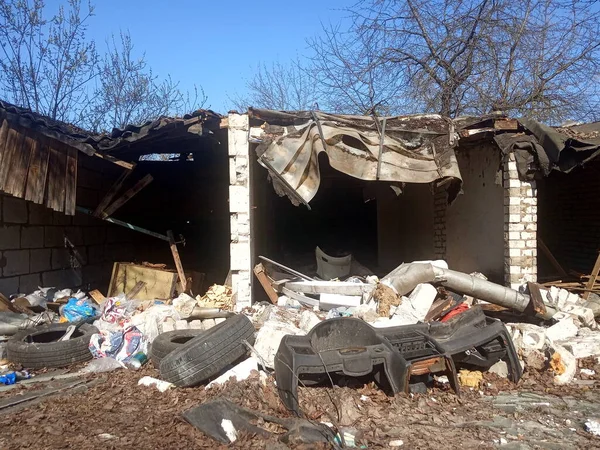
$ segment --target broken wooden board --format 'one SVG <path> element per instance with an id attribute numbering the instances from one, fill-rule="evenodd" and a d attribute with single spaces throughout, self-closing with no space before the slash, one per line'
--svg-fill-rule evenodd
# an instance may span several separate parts
<path id="1" fill-rule="evenodd" d="M 293 291 L 284 287 L 282 289 L 282 293 L 291 299 L 296 300 L 302 304 L 307 306 L 314 307 L 314 306 L 319 307 L 320 301 L 300 294 Z"/>
<path id="2" fill-rule="evenodd" d="M 107 296 L 112 297 L 132 290 L 139 281 L 145 282 L 146 284 L 135 298 L 139 300 L 172 300 L 175 289 L 178 276 L 176 272 L 172 271 L 146 267 L 132 263 L 116 262 L 113 267 L 113 271 Z"/>
<path id="3" fill-rule="evenodd" d="M 100 291 L 96 289 L 88 292 L 88 295 L 99 305 L 104 302 L 106 298 Z"/>
<path id="4" fill-rule="evenodd" d="M 372 284 L 347 282 L 323 281 L 294 281 L 285 283 L 285 288 L 299 293 L 316 294 L 337 294 L 355 296 L 362 295 L 366 293 L 370 293 L 375 289 L 376 285 Z"/>
<path id="5" fill-rule="evenodd" d="M 179 281 L 181 285 L 182 292 L 187 292 L 187 281 L 186 277 L 181 261 L 175 240 L 173 232 L 170 230 L 167 231 L 167 236 L 169 240 L 170 249 L 172 254 L 179 277 Z"/>
<path id="6" fill-rule="evenodd" d="M 585 287 L 585 291 L 583 295 L 582 294 L 583 299 L 587 300 L 589 296 L 590 291 L 592 291 L 594 287 L 597 278 L 600 272 L 600 251 L 597 258 L 597 259 L 590 275 L 590 277 Z"/>
<path id="7" fill-rule="evenodd" d="M 256 277 L 260 283 L 268 297 L 271 302 L 276 305 L 278 301 L 278 297 L 277 293 L 272 286 L 272 280 L 270 280 L 261 262 L 255 266 L 253 270 Z"/>
<path id="8" fill-rule="evenodd" d="M 525 310 L 524 313 L 533 316 L 537 315 L 544 316 L 547 312 L 546 308 L 540 289 L 540 285 L 532 282 L 528 282 L 527 284 L 530 296 L 530 301 Z"/>
<path id="9" fill-rule="evenodd" d="M 126 294 L 126 298 L 129 300 L 136 299 L 136 297 L 146 284 L 145 281 L 138 281 L 132 290 L 130 291 Z"/>
<path id="10" fill-rule="evenodd" d="M 568 278 L 568 274 L 565 270 L 556 259 L 550 250 L 543 241 L 542 239 L 538 238 L 537 241 L 539 247 L 552 265 L 558 272 L 561 277 Z"/>

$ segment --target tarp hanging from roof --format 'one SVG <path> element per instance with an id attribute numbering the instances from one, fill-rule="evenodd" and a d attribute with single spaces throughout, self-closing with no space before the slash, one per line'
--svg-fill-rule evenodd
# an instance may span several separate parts
<path id="1" fill-rule="evenodd" d="M 379 118 L 364 116 L 334 115 L 320 112 L 308 112 L 288 113 L 256 109 L 251 109 L 251 117 L 260 119 L 273 126 L 264 125 L 265 134 L 262 143 L 257 147 L 258 162 L 269 170 L 276 189 L 281 187 L 295 204 L 302 203 L 308 204 L 317 192 L 320 182 L 318 155 L 322 152 L 326 153 L 333 168 L 354 177 L 365 180 L 377 180 L 390 182 L 427 183 L 449 178 L 455 186 L 450 193 L 450 202 L 460 189 L 461 176 L 453 149 L 457 140 L 452 121 L 445 119 L 438 115 L 420 115 Z"/>

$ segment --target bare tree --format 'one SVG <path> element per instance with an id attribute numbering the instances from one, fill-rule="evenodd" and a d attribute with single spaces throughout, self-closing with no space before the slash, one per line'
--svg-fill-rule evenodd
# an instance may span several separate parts
<path id="1" fill-rule="evenodd" d="M 0 87 L 7 100 L 53 118 L 65 121 L 74 120 L 78 117 L 78 112 L 86 102 L 86 86 L 96 75 L 98 57 L 94 42 L 86 39 L 87 22 L 93 14 L 93 8 L 90 3 L 83 9 L 81 0 L 69 0 L 66 7 L 60 6 L 57 13 L 49 19 L 44 18 L 44 4 L 42 0 L 5 0 L 0 3 Z"/>
<path id="2" fill-rule="evenodd" d="M 317 98 L 322 108 L 339 112 L 393 114 L 400 113 L 433 112 L 451 117 L 467 114 L 481 114 L 500 110 L 515 116 L 522 115 L 553 123 L 568 119 L 585 120 L 600 120 L 600 9 L 598 0 L 524 0 L 520 2 L 505 0 L 362 0 L 349 11 L 350 19 L 348 27 L 326 25 L 319 36 L 309 40 L 310 52 L 302 74 L 316 85 Z M 272 77 L 278 78 L 275 70 L 266 71 L 265 66 L 248 87 L 252 93 L 261 92 L 255 99 L 262 107 L 273 90 Z"/>
<path id="3" fill-rule="evenodd" d="M 253 76 L 247 81 L 246 86 L 249 93 L 244 96 L 237 95 L 230 100 L 238 111 L 245 111 L 249 106 L 253 106 L 277 110 L 307 110 L 313 108 L 317 100 L 316 81 L 300 62 L 299 57 L 286 64 L 275 62 L 268 66 L 263 63 L 258 66 Z"/>
<path id="4" fill-rule="evenodd" d="M 99 69 L 99 84 L 94 93 L 94 103 L 88 116 L 87 128 L 98 131 L 116 127 L 121 128 L 130 123 L 141 123 L 163 116 L 182 114 L 203 107 L 207 100 L 203 90 L 196 88 L 193 98 L 189 92 L 182 92 L 170 76 L 163 80 L 159 79 L 148 66 L 144 54 L 138 57 L 134 56 L 134 46 L 130 34 L 122 32 L 118 41 L 113 35 L 107 43 L 107 50 Z"/>

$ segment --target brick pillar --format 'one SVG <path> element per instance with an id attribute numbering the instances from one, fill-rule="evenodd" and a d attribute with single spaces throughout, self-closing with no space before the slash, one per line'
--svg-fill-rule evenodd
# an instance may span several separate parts
<path id="1" fill-rule="evenodd" d="M 535 181 L 531 182 L 521 181 L 518 176 L 516 161 L 513 153 L 504 161 L 503 174 L 504 200 L 504 232 L 505 254 L 504 262 L 505 284 L 515 289 L 527 281 L 537 281 L 537 192 Z"/>
<path id="2" fill-rule="evenodd" d="M 248 138 L 249 122 L 248 115 L 230 114 L 228 120 L 228 145 L 230 184 L 229 189 L 229 199 L 231 234 L 230 255 L 230 267 L 232 275 L 232 287 L 236 310 L 240 310 L 251 305 L 251 244 L 250 221 L 250 202 L 249 149 Z"/>
<path id="3" fill-rule="evenodd" d="M 443 187 L 434 188 L 434 250 L 435 258 L 445 260 L 446 258 L 446 220 L 447 198 L 447 191 Z"/>

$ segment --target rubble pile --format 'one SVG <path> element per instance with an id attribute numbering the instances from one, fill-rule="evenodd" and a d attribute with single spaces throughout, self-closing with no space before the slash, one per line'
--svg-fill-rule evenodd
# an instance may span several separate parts
<path id="1" fill-rule="evenodd" d="M 5 337 L 1 350 L 5 369 L 0 380 L 6 384 L 22 383 L 39 369 L 66 367 L 85 362 L 73 376 L 124 369 L 137 370 L 151 361 L 152 372 L 145 371 L 138 384 L 165 394 L 176 389 L 201 387 L 209 391 L 228 383 L 258 378 L 263 386 L 276 386 L 281 409 L 301 415 L 304 407 L 297 389 L 319 390 L 319 386 L 334 386 L 349 378 L 372 379 L 387 396 L 424 393 L 444 385 L 456 393 L 480 390 L 490 374 L 518 387 L 523 374 L 551 374 L 556 386 L 594 383 L 596 372 L 589 364 L 590 358 L 600 365 L 600 331 L 596 319 L 600 312 L 600 298 L 593 295 L 586 299 L 565 289 L 528 283 L 518 291 L 489 282 L 482 273 L 464 274 L 450 270 L 445 261 L 425 261 L 403 264 L 384 277 L 347 274 L 330 280 L 307 276 L 268 259 L 255 272 L 270 301 L 255 303 L 252 307 L 235 312 L 234 294 L 229 286 L 212 285 L 204 295 L 193 297 L 184 292 L 169 300 L 139 300 L 124 293 L 106 298 L 96 291 L 88 292 L 41 288 L 32 293 L 2 300 L 8 311 L 0 312 L 0 330 Z M 239 430 L 251 430 L 257 413 L 232 404 L 216 402 L 218 412 L 210 416 L 219 423 L 211 425 L 202 418 L 206 408 L 197 408 L 184 412 L 184 419 L 222 443 L 233 442 Z M 299 424 L 270 416 L 261 420 L 274 421 L 289 432 L 302 425 L 302 443 L 338 442 L 342 435 L 333 427 L 327 432 L 306 423 Z M 223 431 L 219 414 L 234 417 Z M 321 262 L 318 272 L 340 274 L 340 270 L 331 271 Z"/>

